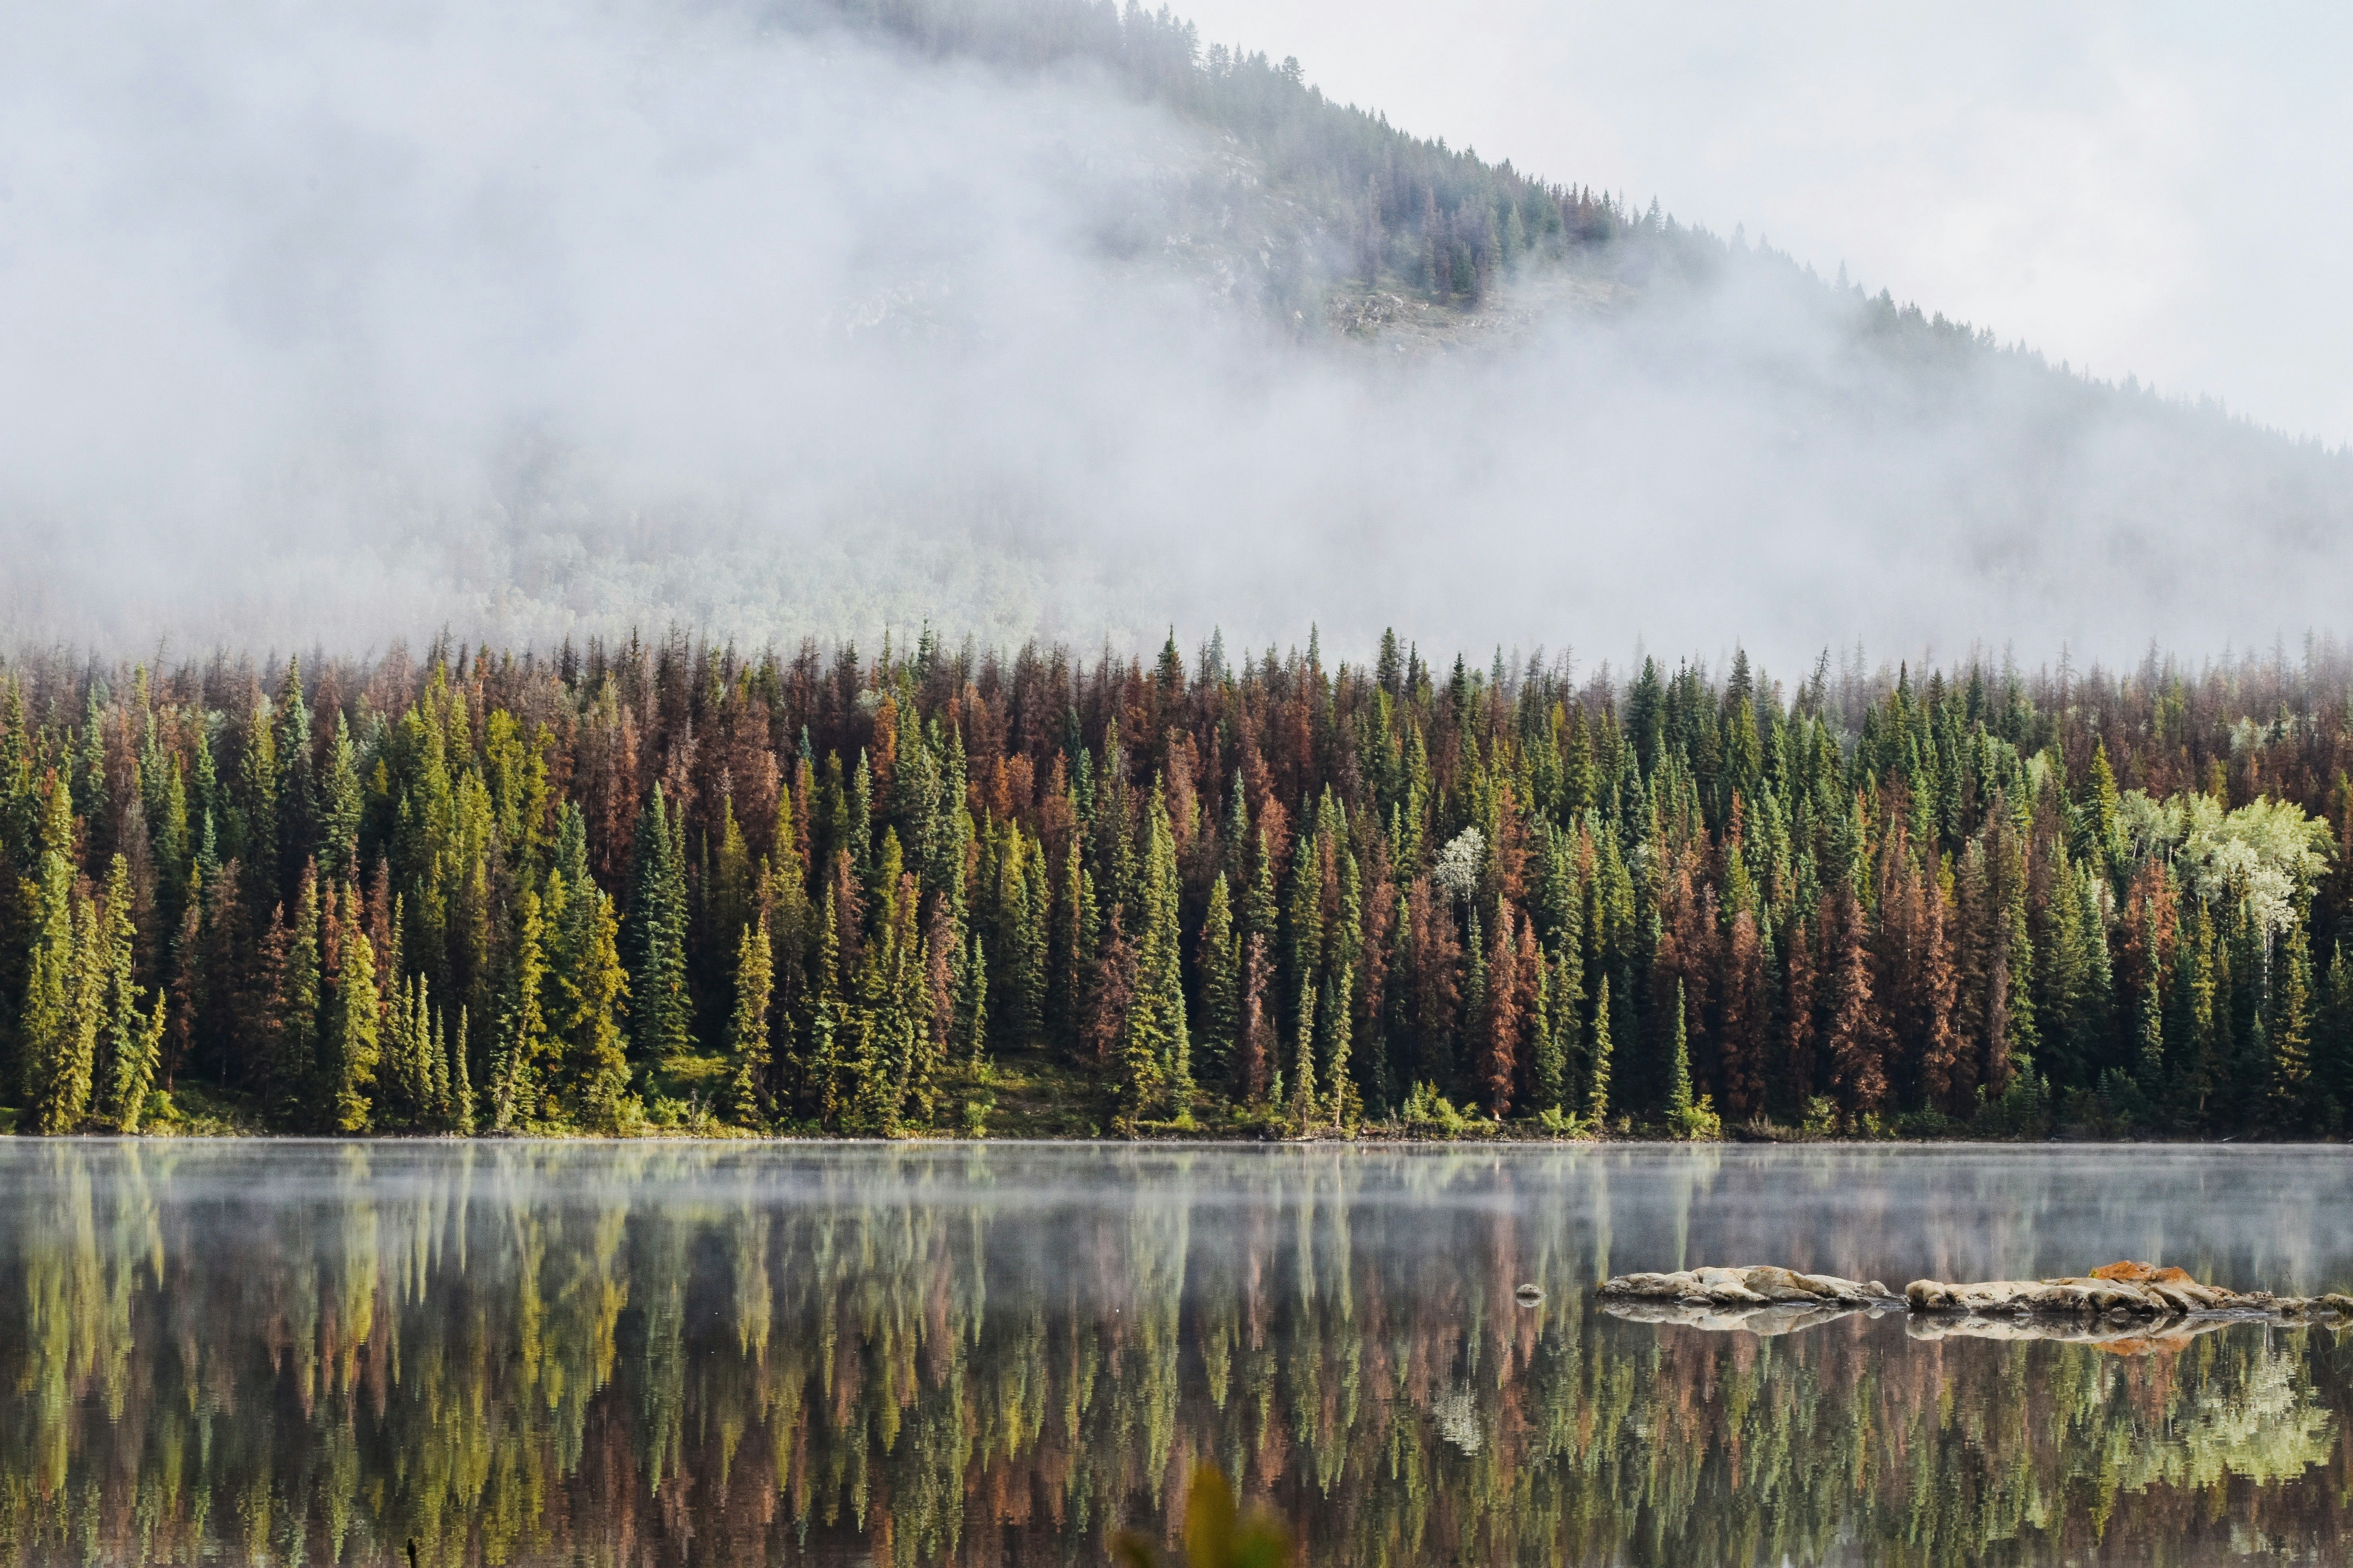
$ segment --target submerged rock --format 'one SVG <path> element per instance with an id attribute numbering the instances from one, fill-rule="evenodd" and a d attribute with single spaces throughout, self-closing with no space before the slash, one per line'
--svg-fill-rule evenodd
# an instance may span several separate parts
<path id="1" fill-rule="evenodd" d="M 1973 1314 L 1913 1313 L 1906 1316 L 1905 1331 L 1908 1338 L 1926 1342 L 1969 1339 L 2011 1342 L 2053 1342 L 2084 1345 L 2107 1353 L 2128 1356 L 2177 1352 L 2189 1346 L 2199 1336 L 2247 1323 L 2244 1317 L 2219 1315 L 2114 1321 L 2108 1319 L 2048 1315 L 1989 1318 Z"/>
<path id="2" fill-rule="evenodd" d="M 1773 1337 L 1818 1327 L 1847 1317 L 1862 1316 L 1874 1319 L 1901 1309 L 1893 1300 L 1866 1305 L 1814 1304 L 1788 1302 L 1755 1306 L 1716 1306 L 1687 1304 L 1678 1300 L 1620 1298 L 1605 1300 L 1603 1310 L 1610 1315 L 1626 1321 L 1690 1327 L 1714 1331 L 1743 1331 L 1761 1337 Z"/>
<path id="3" fill-rule="evenodd" d="M 1892 1302 L 1898 1299 L 1880 1281 L 1858 1281 L 1831 1276 L 1803 1274 L 1770 1265 L 1706 1268 L 1666 1273 L 1636 1273 L 1612 1278 L 1599 1288 L 1603 1298 L 1675 1302 L 1689 1306 L 1748 1308 L 1777 1305 L 1862 1307 Z"/>

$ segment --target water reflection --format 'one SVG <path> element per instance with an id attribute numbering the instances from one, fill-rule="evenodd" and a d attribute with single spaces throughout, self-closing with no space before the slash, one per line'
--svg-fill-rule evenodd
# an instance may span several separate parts
<path id="1" fill-rule="evenodd" d="M 2332 1152 L 1524 1151 L 1457 1152 L 712 1145 L 0 1144 L 0 1560 L 396 1563 L 1097 1563 L 1119 1525 L 1160 1530 L 1192 1467 L 1211 1459 L 1294 1525 L 1315 1563 L 2206 1563 L 2250 1553 L 2337 1561 L 2353 1470 L 2346 1427 L 2353 1358 L 2332 1332 L 2245 1326 L 2137 1346 L 1915 1336 L 1899 1316 L 1851 1315 L 1774 1336 L 1607 1315 L 1589 1291 L 1609 1272 L 1750 1260 L 1894 1280 L 2062 1272 L 2125 1255 L 2158 1258 L 2232 1287 L 2310 1291 L 2353 1282 L 2353 1172 Z"/>

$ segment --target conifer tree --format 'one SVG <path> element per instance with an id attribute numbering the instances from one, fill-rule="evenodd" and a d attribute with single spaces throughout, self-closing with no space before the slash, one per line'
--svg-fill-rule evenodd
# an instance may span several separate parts
<path id="1" fill-rule="evenodd" d="M 1694 1121 L 1695 1103 L 1690 1064 L 1684 990 L 1681 981 L 1677 981 L 1672 1027 L 1666 1110 L 1668 1125 L 1678 1136 L 1688 1136 Z"/>
<path id="2" fill-rule="evenodd" d="M 25 966 L 25 993 L 16 1028 L 24 1079 L 22 1089 L 33 1131 L 52 1133 L 73 1131 L 87 1108 L 89 1068 L 76 1037 L 81 1018 L 78 1014 L 72 805 L 65 782 L 53 783 L 40 821 L 34 876 L 21 885 L 29 951 Z"/>
<path id="3" fill-rule="evenodd" d="M 260 900 L 263 911 L 275 902 L 279 843 L 278 774 L 273 710 L 268 702 L 256 702 L 244 729 L 233 816 L 235 830 L 227 854 L 244 866 L 248 896 Z"/>
<path id="4" fill-rule="evenodd" d="M 656 1066 L 691 1050 L 691 1011 L 687 975 L 688 907 L 681 850 L 672 828 L 662 788 L 657 784 L 648 808 L 639 816 L 632 858 L 633 894 L 625 931 L 628 943 L 628 984 L 634 1046 L 641 1061 Z"/>
<path id="5" fill-rule="evenodd" d="M 1534 1048 L 1530 1074 L 1537 1109 L 1559 1111 L 1566 1102 L 1567 1070 L 1561 1016 L 1555 1001 L 1559 988 L 1557 962 L 1546 962 L 1539 964 L 1535 1007 L 1531 1034 Z"/>
<path id="6" fill-rule="evenodd" d="M 458 1011 L 455 1029 L 447 1032 L 444 1046 L 450 1100 L 449 1129 L 460 1135 L 472 1135 L 477 1124 L 475 1096 L 470 1084 L 468 1040 L 468 1011 L 461 1005 Z M 610 1129 L 587 1121 L 582 1125 L 587 1131 L 606 1131 Z"/>
<path id="7" fill-rule="evenodd" d="M 1336 974 L 1328 974 L 1324 984 L 1321 1005 L 1323 1018 L 1319 1028 L 1326 1054 L 1321 1079 L 1330 1086 L 1324 1115 L 1325 1122 L 1335 1128 L 1344 1128 L 1352 1121 L 1356 1102 L 1349 1072 L 1352 1019 L 1349 999 L 1354 982 L 1354 965 L 1343 963 Z"/>
<path id="8" fill-rule="evenodd" d="M 1246 937 L 1235 1057 L 1231 1076 L 1231 1093 L 1243 1104 L 1258 1108 L 1266 1104 L 1275 1052 L 1274 1028 L 1267 994 L 1272 978 L 1266 935 L 1255 933 Z"/>
<path id="9" fill-rule="evenodd" d="M 1141 924 L 1136 947 L 1134 994 L 1123 1028 L 1121 1049 L 1124 1077 L 1124 1098 L 1136 1117 L 1155 1107 L 1165 1092 L 1183 1112 L 1191 1090 L 1189 1036 L 1180 967 L 1181 955 L 1177 880 L 1173 834 L 1161 793 L 1155 789 L 1147 811 L 1146 851 L 1139 887 Z"/>
<path id="10" fill-rule="evenodd" d="M 874 854 L 874 775 L 866 752 L 861 749 L 852 784 L 844 826 L 843 847 L 848 851 L 852 874 L 870 899 L 879 899 L 886 889 L 877 884 Z"/>
<path id="11" fill-rule="evenodd" d="M 381 1039 L 382 1012 L 371 945 L 364 931 L 353 925 L 341 931 L 342 958 L 331 991 L 323 1045 L 332 1094 L 329 1103 L 333 1130 L 348 1133 L 368 1131 L 373 1110 L 371 1092 L 375 1085 Z"/>
<path id="12" fill-rule="evenodd" d="M 1084 867 L 1082 847 L 1075 836 L 1066 853 L 1060 896 L 1056 899 L 1053 912 L 1052 970 L 1048 987 L 1048 1011 L 1058 1026 L 1058 1042 L 1072 1058 L 1083 1059 L 1089 1053 L 1083 1040 L 1083 1023 L 1094 1006 L 1090 991 L 1097 971 L 1100 938 L 1097 906 L 1092 881 Z"/>
<path id="13" fill-rule="evenodd" d="M 1598 1127 L 1606 1121 L 1609 1113 L 1612 1063 L 1610 981 L 1605 974 L 1597 998 L 1592 1041 L 1588 1071 L 1585 1113 L 1588 1120 Z"/>
<path id="14" fill-rule="evenodd" d="M 1876 1113 L 1884 1104 L 1887 1089 L 1882 1031 L 1873 1005 L 1865 927 L 1867 918 L 1861 900 L 1850 889 L 1841 889 L 1837 896 L 1832 953 L 1828 979 L 1831 987 L 1830 1028 L 1826 1042 L 1833 1080 L 1849 1114 L 1857 1119 Z"/>
<path id="15" fill-rule="evenodd" d="M 1492 952 L 1485 968 L 1483 1008 L 1484 1043 L 1480 1086 L 1492 1117 L 1500 1121 L 1509 1108 L 1517 1076 L 1521 1029 L 1518 940 L 1513 905 L 1499 896 Z"/>
<path id="16" fill-rule="evenodd" d="M 346 718 L 338 710 L 320 783 L 318 853 L 331 866 L 341 865 L 354 852 L 359 835 L 364 805 L 357 757 Z"/>
<path id="17" fill-rule="evenodd" d="M 1229 1082 L 1240 1023 L 1240 941 L 1233 930 L 1227 877 L 1221 870 L 1212 882 L 1205 918 L 1197 950 L 1196 969 L 1200 977 L 1202 1005 L 1198 1054 L 1200 1077 L 1203 1082 L 1221 1085 Z"/>
<path id="18" fill-rule="evenodd" d="M 2309 1125 L 2312 1111 L 2313 982 L 2307 926 L 2299 921 L 2284 939 L 2272 1003 L 2273 1018 L 2269 1029 L 2270 1059 L 2268 1065 L 2269 1113 L 2274 1124 L 2285 1131 L 2301 1131 Z"/>
<path id="19" fill-rule="evenodd" d="M 772 998 L 771 937 L 765 914 L 760 914 L 756 925 L 744 926 L 738 948 L 734 979 L 735 1003 L 730 1024 L 729 1041 L 732 1061 L 731 1110 L 741 1125 L 760 1126 L 768 1120 L 768 1087 L 772 1064 L 769 1016 Z"/>
<path id="20" fill-rule="evenodd" d="M 271 748 L 276 767 L 273 792 L 276 803 L 278 835 L 268 890 L 274 903 L 282 888 L 316 852 L 319 809 L 312 767 L 311 715 L 304 698 L 299 661 L 291 658 L 281 680 L 271 728 Z"/>
<path id="21" fill-rule="evenodd" d="M 533 1119 L 540 1113 L 546 1078 L 561 1051 L 561 1043 L 549 1027 L 543 1001 L 548 980 L 542 899 L 527 887 L 518 896 L 511 970 L 506 987 L 500 1049 L 504 1069 L 497 1098 L 501 1107 L 501 1126 Z"/>
<path id="22" fill-rule="evenodd" d="M 1279 930 L 1279 914 L 1275 886 L 1274 858 L 1265 823 L 1261 820 L 1257 832 L 1253 870 L 1244 907 L 1241 929 L 1246 933 L 1268 937 L 1271 950 Z"/>
<path id="23" fill-rule="evenodd" d="M 720 939 L 714 945 L 725 946 L 726 933 L 739 932 L 754 920 L 755 882 L 749 847 L 734 814 L 733 795 L 723 796 L 719 841 L 708 874 L 708 890 L 705 897 L 711 931 Z"/>
<path id="24" fill-rule="evenodd" d="M 1002 973 L 1008 983 L 1000 991 L 1006 1001 L 1001 1021 L 1010 1040 L 1024 1045 L 1037 1037 L 1043 1004 L 1042 987 L 1033 994 L 1029 968 L 1036 934 L 1043 929 L 1042 911 L 1033 908 L 1030 866 L 1038 852 L 1029 848 L 1018 825 L 1010 825 L 1003 833 L 993 894 L 996 910 L 995 936 Z M 958 1012 L 967 1026 L 971 1010 L 963 1006 Z M 1035 978 L 1043 981 L 1042 970 Z"/>
<path id="25" fill-rule="evenodd" d="M 315 868 L 306 868 L 299 884 L 294 919 L 284 938 L 284 959 L 274 977 L 269 1056 L 264 1064 L 265 1082 L 281 1114 L 299 1121 L 304 1119 L 321 1094 L 319 1037 L 321 1005 L 320 900 Z"/>
<path id="26" fill-rule="evenodd" d="M 160 996 L 153 1009 L 143 1006 L 144 989 L 134 979 L 136 933 L 132 913 L 133 894 L 128 860 L 120 853 L 112 857 L 102 904 L 102 942 L 103 994 L 99 1006 L 99 1115 L 107 1125 L 122 1133 L 136 1133 L 160 1061 L 164 1013 Z"/>
<path id="27" fill-rule="evenodd" d="M 579 823 L 575 812 L 559 837 L 558 867 L 550 879 L 551 899 L 561 889 L 563 906 L 556 925 L 548 974 L 554 998 L 551 1022 L 561 1045 L 560 1099 L 574 1123 L 589 1131 L 617 1131 L 626 1120 L 628 1075 L 625 1026 L 631 988 L 618 952 L 619 925 L 612 900 L 587 878 L 583 837 L 568 829 Z M 567 861 L 582 879 L 575 885 L 565 880 Z"/>
<path id="28" fill-rule="evenodd" d="M 968 945 L 956 1006 L 955 1037 L 967 1062 L 977 1066 L 987 1057 L 987 1035 L 989 1025 L 986 954 L 979 936 L 976 931 Z"/>
<path id="29" fill-rule="evenodd" d="M 1023 853 L 1025 891 L 1007 989 L 1015 1015 L 1016 1037 L 1024 1047 L 1035 1047 L 1046 1034 L 1050 952 L 1051 892 L 1044 844 L 1031 839 Z"/>
<path id="30" fill-rule="evenodd" d="M 2153 1100 L 2164 1094 L 2166 1077 L 2166 1052 L 2162 973 L 2156 910 L 2145 903 L 2141 922 L 2140 940 L 2143 956 L 2143 975 L 2135 1012 L 2135 1077 L 2143 1093 Z"/>
<path id="31" fill-rule="evenodd" d="M 63 1008 L 55 1028 L 35 1037 L 37 1078 L 28 1099 L 33 1130 L 48 1135 L 80 1131 L 91 1112 L 99 1038 L 103 1022 L 108 963 L 101 916 L 94 900 L 77 889 L 69 894 L 69 940 L 64 954 Z"/>

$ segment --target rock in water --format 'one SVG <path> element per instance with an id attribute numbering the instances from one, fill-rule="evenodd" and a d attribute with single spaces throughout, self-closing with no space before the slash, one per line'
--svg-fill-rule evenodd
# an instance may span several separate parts
<path id="1" fill-rule="evenodd" d="M 1636 1273 L 1612 1278 L 1599 1288 L 1604 1298 L 1673 1302 L 1691 1307 L 1757 1307 L 1777 1305 L 1861 1307 L 1893 1302 L 1896 1296 L 1879 1281 L 1858 1281 L 1831 1276 L 1802 1274 L 1773 1266 L 1707 1268 L 1665 1273 Z"/>
<path id="2" fill-rule="evenodd" d="M 2353 1296 L 2279 1297 L 2268 1292 L 2235 1292 L 2200 1283 L 2181 1269 L 2121 1260 L 2081 1277 L 1965 1283 L 1917 1280 L 1906 1287 L 1905 1300 L 1915 1312 L 1962 1314 L 1984 1318 L 2039 1315 L 2137 1320 L 2199 1315 L 2230 1315 L 2292 1319 L 2353 1316 Z"/>
<path id="3" fill-rule="evenodd" d="M 2260 1318 L 2284 1321 L 2353 1321 L 2353 1294 L 2282 1297 L 2267 1292 L 2234 1292 L 2201 1283 L 2179 1268 L 2121 1260 L 2076 1278 L 1961 1283 L 1920 1279 L 1910 1284 L 1900 1300 L 1915 1315 L 1937 1315 L 1947 1321 L 1946 1333 L 2000 1338 L 1994 1324 L 2036 1318 L 2145 1324 L 2159 1320 Z M 1631 1273 L 1609 1279 L 1599 1290 L 1613 1315 L 1718 1329 L 1745 1328 L 1757 1332 L 1785 1332 L 1857 1310 L 1897 1306 L 1899 1299 L 1882 1283 L 1802 1273 L 1771 1266 L 1711 1267 L 1662 1273 Z"/>

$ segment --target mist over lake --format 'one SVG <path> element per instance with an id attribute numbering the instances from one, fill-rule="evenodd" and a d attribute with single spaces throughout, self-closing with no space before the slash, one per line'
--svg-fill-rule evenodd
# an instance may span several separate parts
<path id="1" fill-rule="evenodd" d="M 1776 1339 L 1617 1320 L 1590 1293 L 1609 1272 L 1754 1258 L 1892 1279 L 2074 1271 L 2126 1253 L 2179 1264 L 2213 1281 L 2312 1290 L 2353 1280 L 2353 1168 L 2328 1151 L 1135 1149 L 1087 1145 L 168 1143 L 0 1142 L 0 1551 L 10 1562 L 239 1562 L 436 1563 L 1097 1563 L 1120 1526 L 1160 1536 L 1192 1470 L 1215 1463 L 1296 1531 L 1303 1563 L 1984 1562 L 2330 1560 L 2339 1552 L 2353 1363 L 2333 1332 L 2230 1326 L 2176 1349 L 1915 1338 L 1903 1317 L 1862 1314 Z"/>

